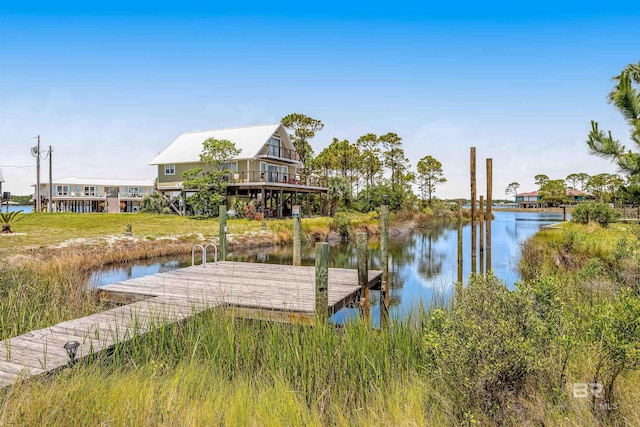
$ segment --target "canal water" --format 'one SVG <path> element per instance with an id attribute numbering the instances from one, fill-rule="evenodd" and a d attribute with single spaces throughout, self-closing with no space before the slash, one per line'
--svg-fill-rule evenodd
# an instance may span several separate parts
<path id="1" fill-rule="evenodd" d="M 391 238 L 389 247 L 391 289 L 390 300 L 392 316 L 404 318 L 418 312 L 421 307 L 427 307 L 434 301 L 442 301 L 451 295 L 453 284 L 457 279 L 458 230 L 455 223 L 436 223 L 399 238 Z M 492 226 L 492 253 L 493 271 L 511 289 L 519 278 L 517 266 L 521 243 L 537 232 L 542 226 L 561 221 L 563 214 L 527 212 L 503 212 L 494 210 L 495 216 Z M 91 282 L 93 286 L 101 286 L 132 278 L 175 269 L 191 265 L 191 255 L 137 262 L 110 268 L 94 273 Z M 230 253 L 227 260 L 259 263 L 266 263 L 290 265 L 292 261 L 292 249 L 289 245 L 256 249 L 240 253 Z M 330 267 L 357 268 L 357 251 L 355 245 L 348 243 L 341 243 L 330 248 Z M 463 241 L 463 276 L 466 280 L 471 272 L 470 238 L 471 232 L 470 223 L 462 227 Z M 380 270 L 379 241 L 370 241 L 370 268 Z M 302 265 L 314 265 L 314 247 L 303 247 Z M 378 322 L 378 292 L 372 292 L 371 312 L 374 323 Z M 345 309 L 333 317 L 339 323 L 358 314 L 355 310 Z"/>
<path id="2" fill-rule="evenodd" d="M 24 213 L 31 213 L 33 210 L 33 206 L 29 205 L 9 205 L 8 210 L 10 212 L 14 212 L 21 211 Z M 6 212 L 6 206 L 2 206 L 2 212 Z"/>

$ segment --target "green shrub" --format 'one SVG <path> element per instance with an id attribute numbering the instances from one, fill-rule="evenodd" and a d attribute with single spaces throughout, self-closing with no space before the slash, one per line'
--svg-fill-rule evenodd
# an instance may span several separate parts
<path id="1" fill-rule="evenodd" d="M 468 410 L 486 414 L 498 422 L 510 416 L 509 409 L 514 401 L 536 377 L 541 368 L 546 365 L 544 348 L 540 347 L 541 321 L 536 314 L 531 299 L 523 293 L 509 291 L 497 277 L 474 275 L 466 288 L 457 287 L 453 312 L 448 314 L 443 310 L 434 310 L 425 327 L 424 344 L 429 367 L 454 402 L 459 411 L 456 415 L 462 423 L 468 416 Z"/>
<path id="2" fill-rule="evenodd" d="M 572 221 L 583 224 L 587 224 L 591 221 L 595 221 L 604 228 L 619 218 L 620 214 L 613 209 L 610 204 L 600 203 L 581 203 L 572 211 L 571 216 Z"/>

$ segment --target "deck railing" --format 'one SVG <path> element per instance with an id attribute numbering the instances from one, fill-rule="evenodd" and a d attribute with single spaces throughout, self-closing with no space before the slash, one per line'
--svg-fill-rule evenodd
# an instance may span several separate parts
<path id="1" fill-rule="evenodd" d="M 245 171 L 234 173 L 229 175 L 229 181 L 232 183 L 277 183 L 295 185 L 317 187 L 327 187 L 327 180 L 325 177 L 309 176 L 286 173 L 282 172 L 268 171 Z"/>

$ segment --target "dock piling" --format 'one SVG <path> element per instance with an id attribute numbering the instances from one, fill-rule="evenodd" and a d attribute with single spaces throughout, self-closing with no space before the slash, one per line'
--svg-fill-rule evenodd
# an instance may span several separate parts
<path id="1" fill-rule="evenodd" d="M 487 188 L 486 193 L 486 258 L 486 264 L 485 271 L 489 274 L 492 270 L 492 220 L 493 219 L 492 212 L 492 205 L 493 201 L 492 196 L 492 158 L 486 158 L 486 184 Z"/>
<path id="2" fill-rule="evenodd" d="M 369 279 L 368 270 L 368 238 L 367 233 L 358 233 L 357 236 L 358 270 L 358 280 L 361 291 L 360 295 L 361 297 L 361 309 L 365 318 L 369 319 L 369 290 L 368 283 Z"/>
<path id="3" fill-rule="evenodd" d="M 457 260 L 457 278 L 459 283 L 462 283 L 463 279 L 463 239 L 462 230 L 463 220 L 462 207 L 463 201 L 458 199 L 458 211 L 457 244 L 458 255 Z"/>
<path id="4" fill-rule="evenodd" d="M 292 208 L 293 224 L 293 266 L 301 266 L 301 229 L 300 206 L 295 204 Z"/>
<path id="5" fill-rule="evenodd" d="M 476 147 L 471 147 L 470 152 L 470 176 L 471 198 L 471 272 L 475 273 L 477 268 L 476 263 L 477 236 L 476 229 Z"/>
<path id="6" fill-rule="evenodd" d="M 219 222 L 220 228 L 219 232 L 220 240 L 220 259 L 225 262 L 226 259 L 226 241 L 227 227 L 226 218 L 227 208 L 226 204 L 219 205 Z"/>
<path id="7" fill-rule="evenodd" d="M 481 195 L 479 199 L 480 220 L 479 221 L 479 272 L 484 275 L 484 236 L 485 228 L 484 223 L 486 218 L 484 216 L 484 196 Z"/>
<path id="8" fill-rule="evenodd" d="M 318 242 L 316 245 L 315 272 L 315 308 L 316 316 L 320 319 L 327 319 L 328 315 L 328 269 L 329 247 L 327 242 Z"/>
<path id="9" fill-rule="evenodd" d="M 381 265 L 383 274 L 381 288 L 381 300 L 380 304 L 381 314 L 381 318 L 384 319 L 388 317 L 389 309 L 389 304 L 390 290 L 388 265 L 389 263 L 388 244 L 389 232 L 389 209 L 388 205 L 382 205 L 380 209 L 381 227 L 380 247 L 381 253 Z"/>

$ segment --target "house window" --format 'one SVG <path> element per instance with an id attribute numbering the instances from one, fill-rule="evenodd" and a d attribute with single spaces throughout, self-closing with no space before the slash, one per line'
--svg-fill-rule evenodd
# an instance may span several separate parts
<path id="1" fill-rule="evenodd" d="M 237 162 L 233 161 L 235 162 L 225 162 L 221 163 L 220 169 L 223 170 L 227 170 L 233 173 L 236 173 L 237 171 Z"/>
<path id="2" fill-rule="evenodd" d="M 95 196 L 96 192 L 95 191 L 95 186 L 84 186 L 84 195 L 87 196 Z"/>
<path id="3" fill-rule="evenodd" d="M 142 193 L 141 188 L 139 187 L 129 187 L 128 190 L 128 196 L 131 197 L 140 197 Z"/>
<path id="4" fill-rule="evenodd" d="M 67 185 L 57 185 L 56 188 L 56 195 L 59 196 L 67 196 L 69 193 L 69 186 Z"/>
<path id="5" fill-rule="evenodd" d="M 165 164 L 165 175 L 175 175 L 175 164 Z"/>
<path id="6" fill-rule="evenodd" d="M 271 137 L 268 142 L 268 155 L 272 156 L 281 157 L 282 157 L 281 142 L 278 138 Z"/>

